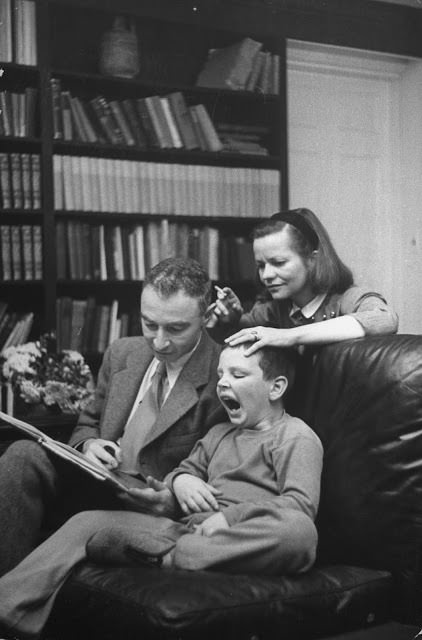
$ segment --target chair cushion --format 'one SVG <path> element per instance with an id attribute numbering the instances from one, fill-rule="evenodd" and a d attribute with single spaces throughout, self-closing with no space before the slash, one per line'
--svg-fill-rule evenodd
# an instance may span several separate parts
<path id="1" fill-rule="evenodd" d="M 393 583 L 390 573 L 348 566 L 334 566 L 314 568 L 305 575 L 292 577 L 261 577 L 241 575 L 230 575 L 209 571 L 196 572 L 163 570 L 154 568 L 107 568 L 86 564 L 77 571 L 60 592 L 47 632 L 62 638 L 78 637 L 126 640 L 130 638 L 211 638 L 215 639 L 263 637 L 310 638 L 344 629 L 360 628 L 388 619 L 391 614 Z M 69 611 L 69 600 L 73 607 Z"/>

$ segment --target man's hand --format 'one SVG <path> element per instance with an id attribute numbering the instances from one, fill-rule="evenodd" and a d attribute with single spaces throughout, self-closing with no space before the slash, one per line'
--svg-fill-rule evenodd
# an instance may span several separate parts
<path id="1" fill-rule="evenodd" d="M 207 312 L 208 320 L 206 326 L 211 328 L 220 323 L 225 324 L 230 324 L 238 321 L 243 312 L 243 308 L 239 299 L 235 293 L 228 287 L 224 287 L 221 291 L 222 293 L 217 298 L 215 302 L 208 307 Z"/>
<path id="2" fill-rule="evenodd" d="M 123 494 L 121 497 L 124 502 L 126 507 L 134 511 L 147 512 L 162 516 L 174 516 L 177 511 L 177 500 L 166 484 L 148 475 L 147 480 L 147 488 L 143 489 L 133 488 L 129 489 L 128 494 Z"/>
<path id="3" fill-rule="evenodd" d="M 208 518 L 198 525 L 194 525 L 195 530 L 195 534 L 210 537 L 216 532 L 223 529 L 228 529 L 229 525 L 223 513 L 220 512 L 212 515 Z"/>
<path id="4" fill-rule="evenodd" d="M 173 482 L 173 489 L 182 510 L 186 514 L 208 511 L 211 509 L 216 511 L 220 508 L 215 497 L 221 495 L 221 492 L 199 478 L 188 474 L 179 474 Z"/>
<path id="5" fill-rule="evenodd" d="M 121 449 L 115 442 L 98 438 L 99 439 L 89 439 L 84 442 L 82 451 L 89 460 L 108 470 L 113 470 L 117 468 L 121 461 Z"/>

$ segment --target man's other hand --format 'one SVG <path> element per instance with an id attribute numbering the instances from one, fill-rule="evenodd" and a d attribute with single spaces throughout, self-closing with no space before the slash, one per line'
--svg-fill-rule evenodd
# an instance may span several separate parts
<path id="1" fill-rule="evenodd" d="M 82 451 L 87 458 L 91 461 L 108 470 L 113 470 L 117 468 L 121 462 L 121 449 L 115 442 L 98 438 L 99 439 L 89 439 L 83 443 Z"/>
<path id="2" fill-rule="evenodd" d="M 155 515 L 166 516 L 174 516 L 177 511 L 177 500 L 166 484 L 148 475 L 147 480 L 147 487 L 143 489 L 133 488 L 129 489 L 128 495 L 125 500 L 126 507 L 132 510 L 137 511 L 154 513 Z"/>

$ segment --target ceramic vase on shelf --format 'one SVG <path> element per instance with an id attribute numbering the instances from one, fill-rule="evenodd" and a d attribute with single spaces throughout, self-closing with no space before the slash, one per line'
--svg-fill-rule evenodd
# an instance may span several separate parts
<path id="1" fill-rule="evenodd" d="M 127 24 L 126 20 L 122 17 L 116 17 L 114 21 L 112 29 L 104 34 L 101 45 L 100 62 L 99 66 L 101 74 L 129 78 L 133 77 L 139 73 L 139 63 L 138 44 L 135 26 L 133 23 Z"/>

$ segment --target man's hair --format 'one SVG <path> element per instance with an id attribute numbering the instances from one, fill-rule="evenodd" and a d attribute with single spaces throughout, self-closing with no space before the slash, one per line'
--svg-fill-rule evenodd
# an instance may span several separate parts
<path id="1" fill-rule="evenodd" d="M 188 258 L 168 258 L 154 265 L 146 275 L 144 282 L 144 286 L 151 286 L 162 298 L 168 298 L 181 291 L 187 295 L 198 300 L 199 309 L 201 314 L 205 313 L 211 301 L 211 282 L 207 273 L 200 263 L 195 260 Z"/>
<path id="2" fill-rule="evenodd" d="M 263 372 L 263 376 L 264 380 L 269 380 L 281 375 L 287 377 L 290 389 L 294 383 L 298 353 L 294 349 L 283 347 L 284 348 L 264 346 L 254 353 L 258 356 L 258 362 L 259 366 Z M 231 345 L 224 345 L 223 350 L 229 348 L 233 349 L 242 348 L 244 351 L 253 345 L 255 341 L 248 341 L 231 347 Z"/>

